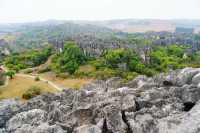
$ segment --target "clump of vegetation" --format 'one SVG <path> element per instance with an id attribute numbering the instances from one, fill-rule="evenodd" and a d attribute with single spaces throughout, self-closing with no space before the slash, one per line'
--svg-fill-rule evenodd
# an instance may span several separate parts
<path id="1" fill-rule="evenodd" d="M 14 79 L 13 78 L 15 74 L 15 71 L 11 70 L 5 73 L 8 77 L 9 76 L 10 79 Z"/>
<path id="2" fill-rule="evenodd" d="M 39 73 L 43 73 L 51 71 L 50 67 L 44 67 L 46 68 L 39 69 L 38 72 Z"/>
<path id="3" fill-rule="evenodd" d="M 87 77 L 91 77 L 94 75 L 92 74 L 96 72 L 96 70 L 95 66 L 94 66 L 90 64 L 86 65 L 84 65 L 80 66 L 78 70 L 75 71 L 74 76 L 80 78 L 81 78 L 84 77 L 82 78 Z"/>
<path id="4" fill-rule="evenodd" d="M 40 88 L 36 86 L 31 86 L 33 87 L 30 87 L 27 91 L 23 93 L 22 98 L 27 100 L 32 98 L 36 96 L 41 94 L 41 88 Z"/>
<path id="5" fill-rule="evenodd" d="M 87 59 L 85 55 L 81 49 L 73 42 L 67 42 L 64 47 L 64 49 L 62 53 L 57 54 L 57 56 L 56 56 L 52 59 L 52 63 L 51 68 L 58 73 L 62 73 L 67 72 L 70 74 L 73 74 L 79 67 L 81 65 L 85 63 Z"/>
<path id="6" fill-rule="evenodd" d="M 32 70 L 31 68 L 24 71 L 25 74 L 29 74 L 33 72 L 33 68 Z"/>
<path id="7" fill-rule="evenodd" d="M 40 79 L 37 75 L 37 77 L 35 77 L 35 81 L 40 81 Z"/>
<path id="8" fill-rule="evenodd" d="M 56 56 L 53 61 L 51 68 L 59 74 L 57 75 L 61 75 L 66 72 L 76 77 L 91 77 L 101 79 L 106 79 L 115 76 L 121 77 L 126 80 L 130 80 L 139 74 L 147 75 L 148 76 L 152 76 L 160 72 L 166 72 L 172 69 L 176 69 L 181 68 L 186 65 L 186 62 L 190 62 L 194 58 L 193 60 L 198 60 L 198 54 L 194 57 L 189 57 L 191 56 L 184 57 L 184 55 L 186 48 L 179 46 L 175 45 L 171 45 L 167 47 L 152 47 L 150 52 L 147 52 L 147 56 L 149 59 L 149 61 L 144 60 L 133 50 L 125 49 L 123 48 L 105 51 L 105 52 L 102 56 L 97 58 L 93 58 L 92 60 L 88 60 L 88 57 L 73 43 L 66 43 L 64 51 Z M 83 69 L 84 64 L 88 64 L 88 66 Z"/>
<path id="9" fill-rule="evenodd" d="M 5 79 L 5 73 L 4 72 L 0 72 L 0 86 L 3 85 L 4 85 Z"/>
<path id="10" fill-rule="evenodd" d="M 70 76 L 69 73 L 58 73 L 57 72 L 56 77 L 63 79 L 65 79 L 69 77 Z"/>
<path id="11" fill-rule="evenodd" d="M 115 76 L 118 76 L 123 78 L 127 80 L 130 80 L 134 78 L 139 73 L 143 74 L 146 72 L 147 74 L 147 69 L 144 63 L 143 63 L 141 58 L 137 55 L 135 51 L 126 49 L 116 49 L 114 50 L 110 50 L 106 51 L 102 57 L 90 62 L 94 67 L 96 67 L 97 72 L 94 72 L 94 77 L 98 78 L 103 79 Z M 145 69 L 146 68 L 146 71 L 144 71 Z"/>
<path id="12" fill-rule="evenodd" d="M 122 78 L 127 81 L 132 79 L 139 74 L 150 76 L 152 76 L 160 72 L 167 72 L 170 70 L 182 68 L 187 66 L 192 67 L 200 67 L 200 52 L 191 55 L 187 54 L 187 47 L 179 45 L 169 45 L 165 47 L 152 45 L 152 41 L 138 38 L 136 39 L 130 36 L 127 42 L 140 44 L 139 48 L 143 53 L 144 55 L 134 49 L 127 49 L 123 48 L 115 49 L 110 49 L 106 51 L 99 57 L 90 57 L 85 53 L 77 46 L 75 42 L 66 42 L 62 51 L 53 55 L 50 65 L 42 69 L 40 69 L 38 73 L 42 73 L 50 71 L 56 72 L 57 76 L 62 78 L 75 77 L 81 78 L 88 77 L 100 79 L 106 79 L 114 76 L 118 76 Z M 40 51 L 31 51 L 27 53 L 18 54 L 14 54 L 4 60 L 7 67 L 11 70 L 15 70 L 16 72 L 22 69 L 37 66 L 45 62 L 52 53 L 52 48 L 47 48 Z"/>
<path id="13" fill-rule="evenodd" d="M 48 57 L 52 54 L 52 48 L 50 47 L 48 47 L 44 49 L 39 51 L 37 50 L 32 50 L 27 52 L 21 53 L 16 53 L 11 55 L 5 59 L 5 65 L 11 70 L 13 70 L 17 72 L 22 69 L 31 68 L 39 65 L 42 64 L 47 61 Z"/>
<path id="14" fill-rule="evenodd" d="M 189 56 L 188 57 L 184 57 L 185 49 L 186 48 L 175 45 L 171 45 L 167 47 L 158 47 L 153 50 L 150 54 L 150 59 L 151 59 L 149 67 L 152 68 L 153 68 L 157 71 L 159 71 L 166 72 L 170 70 L 168 69 L 178 69 L 183 67 L 185 63 L 190 62 L 191 62 L 191 60 Z"/>
<path id="15" fill-rule="evenodd" d="M 0 86 L 4 85 L 4 80 L 0 80 Z"/>
<path id="16" fill-rule="evenodd" d="M 94 72 L 92 76 L 98 79 L 106 79 L 110 78 L 114 76 L 117 76 L 117 71 L 113 69 L 109 68 L 103 68 L 101 69 L 100 69 L 95 72 Z"/>

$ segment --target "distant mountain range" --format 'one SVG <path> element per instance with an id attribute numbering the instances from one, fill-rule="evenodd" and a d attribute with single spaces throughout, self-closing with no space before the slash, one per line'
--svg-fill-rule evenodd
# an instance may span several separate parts
<path id="1" fill-rule="evenodd" d="M 131 33 L 135 33 L 139 32 L 142 33 L 150 31 L 158 32 L 163 31 L 174 32 L 176 28 L 177 27 L 190 28 L 194 28 L 194 32 L 196 33 L 200 31 L 200 20 L 179 19 L 175 20 L 168 20 L 148 19 L 118 19 L 120 20 L 116 20 L 96 21 L 75 21 L 55 20 L 50 20 L 42 22 L 23 23 L 19 24 L 8 24 L 0 25 L 0 34 L 3 32 L 11 32 L 20 28 L 21 30 L 21 27 L 34 26 L 40 26 L 53 25 L 51 26 L 59 25 L 65 23 L 73 23 L 77 24 L 82 25 L 88 24 L 97 26 L 109 28 L 116 31 L 119 31 Z"/>
<path id="2" fill-rule="evenodd" d="M 141 32 L 143 32 L 141 33 L 151 31 L 158 32 L 163 31 L 174 32 L 177 26 L 178 27 L 189 28 L 193 28 L 195 33 L 199 32 L 200 30 L 200 20 L 188 20 L 184 19 L 174 20 L 165 20 L 147 19 L 123 19 L 119 20 L 101 21 L 78 21 L 78 23 L 84 23 L 96 25 L 105 27 L 110 28 L 114 30 L 118 30 L 120 31 L 132 33 Z M 73 21 L 76 22 L 77 24 L 77 21 Z"/>
<path id="3" fill-rule="evenodd" d="M 70 21 L 54 20 L 50 20 L 42 22 L 21 23 L 15 24 L 6 24 L 0 25 L 0 48 L 7 49 L 14 52 L 24 51 L 24 50 L 36 48 L 40 48 L 48 44 L 53 44 L 57 47 L 62 47 L 64 42 L 67 40 L 74 40 L 84 48 L 88 47 L 89 52 L 91 47 L 102 49 L 109 47 L 109 48 L 113 48 L 113 46 L 119 47 L 119 46 L 131 43 L 126 41 L 131 41 L 129 40 L 130 36 L 137 36 L 141 34 L 127 34 L 130 33 L 136 33 L 140 32 L 142 33 L 150 31 L 158 32 L 163 31 L 174 32 L 177 26 L 180 32 L 184 31 L 189 32 L 190 41 L 192 37 L 193 28 L 195 33 L 197 33 L 200 29 L 200 20 L 155 20 L 145 19 L 141 20 L 131 19 L 125 19 L 123 20 L 96 21 Z M 149 36 L 148 33 L 138 37 L 142 37 Z M 192 29 L 187 30 L 187 28 L 192 28 Z"/>

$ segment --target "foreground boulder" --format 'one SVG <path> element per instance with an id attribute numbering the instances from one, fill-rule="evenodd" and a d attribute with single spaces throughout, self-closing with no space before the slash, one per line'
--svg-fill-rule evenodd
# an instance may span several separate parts
<path id="1" fill-rule="evenodd" d="M 6 100 L 0 101 L 0 128 L 6 127 L 5 126 L 7 121 L 14 115 L 20 112 L 21 110 L 21 105 L 22 105 L 19 101 L 11 99 L 12 100 Z"/>
<path id="2" fill-rule="evenodd" d="M 113 78 L 106 81 L 96 81 L 84 87 L 80 90 L 69 89 L 57 94 L 46 94 L 34 98 L 25 103 L 22 103 L 17 100 L 4 100 L 0 102 L 0 133 L 200 133 L 200 94 L 199 81 L 200 69 L 188 68 L 185 69 L 171 72 L 167 75 L 163 74 L 158 75 L 152 78 L 148 78 L 145 76 L 140 76 L 126 84 L 122 83 L 120 78 Z"/>

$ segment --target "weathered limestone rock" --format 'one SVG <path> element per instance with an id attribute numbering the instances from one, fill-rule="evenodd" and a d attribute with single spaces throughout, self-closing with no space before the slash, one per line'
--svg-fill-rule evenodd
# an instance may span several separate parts
<path id="1" fill-rule="evenodd" d="M 200 82 L 200 73 L 196 74 L 192 79 L 192 83 L 196 85 L 198 85 Z"/>
<path id="2" fill-rule="evenodd" d="M 132 117 L 130 113 L 129 116 L 127 113 L 127 119 L 128 121 L 132 132 L 137 133 L 156 133 L 158 132 L 158 128 L 156 127 L 156 123 L 157 124 L 155 119 L 149 114 L 147 113 L 148 114 L 144 114 L 133 116 Z"/>
<path id="3" fill-rule="evenodd" d="M 140 76 L 127 84 L 121 84 L 120 78 L 112 78 L 106 81 L 96 81 L 86 86 L 79 90 L 68 89 L 56 94 L 47 94 L 36 97 L 23 104 L 16 100 L 6 100 L 0 101 L 0 133 L 199 133 L 200 117 L 199 118 L 200 102 L 199 76 L 200 70 L 193 68 L 187 68 L 185 69 L 171 72 L 167 75 L 162 74 L 152 78 L 148 78 L 144 76 Z"/>
<path id="4" fill-rule="evenodd" d="M 6 133 L 6 130 L 4 129 L 0 129 L 0 133 Z"/>
<path id="5" fill-rule="evenodd" d="M 184 70 L 183 68 L 177 76 L 177 85 L 179 86 L 183 86 L 185 84 L 191 84 L 193 78 L 196 74 L 200 73 L 200 69 L 198 67 L 197 69 L 191 68 L 185 68 Z"/>
<path id="6" fill-rule="evenodd" d="M 121 109 L 123 111 L 132 112 L 136 111 L 136 105 L 135 100 L 135 96 L 131 95 L 127 95 L 122 97 L 122 101 L 120 102 L 122 102 Z"/>
<path id="7" fill-rule="evenodd" d="M 75 128 L 75 133 L 102 133 L 101 129 L 97 126 L 95 125 L 84 125 L 80 127 L 79 126 L 76 130 Z"/>
<path id="8" fill-rule="evenodd" d="M 19 101 L 13 100 L 2 100 L 4 101 L 0 101 L 0 128 L 5 127 L 6 122 L 14 115 L 19 112 L 20 112 L 21 108 L 20 109 L 21 103 Z"/>
<path id="9" fill-rule="evenodd" d="M 126 133 L 127 128 L 128 128 L 126 124 L 124 122 L 122 118 L 122 113 L 121 115 L 120 107 L 119 107 L 116 105 L 110 105 L 112 106 L 108 106 L 104 108 L 104 110 L 106 117 L 107 126 L 108 130 L 109 130 L 116 133 Z"/>
<path id="10" fill-rule="evenodd" d="M 36 127 L 42 123 L 46 121 L 47 117 L 47 113 L 45 111 L 38 109 L 33 109 L 35 110 L 31 110 L 27 112 L 24 112 L 17 114 L 8 121 L 7 125 L 7 129 L 12 132 L 13 131 L 17 130 L 19 128 L 23 127 L 25 125 L 29 125 L 36 126 Z"/>

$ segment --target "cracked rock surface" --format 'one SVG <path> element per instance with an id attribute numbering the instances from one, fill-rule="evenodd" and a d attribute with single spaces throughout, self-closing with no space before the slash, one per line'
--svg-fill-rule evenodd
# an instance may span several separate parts
<path id="1" fill-rule="evenodd" d="M 171 72 L 167 75 L 161 74 L 149 79 L 145 76 L 139 76 L 132 81 L 126 84 L 122 83 L 120 78 L 112 78 L 106 81 L 96 81 L 86 86 L 79 90 L 68 89 L 56 94 L 46 94 L 34 98 L 25 103 L 23 103 L 18 100 L 9 99 L 0 101 L 0 133 L 200 133 L 200 69 L 196 68 L 187 68 Z"/>

